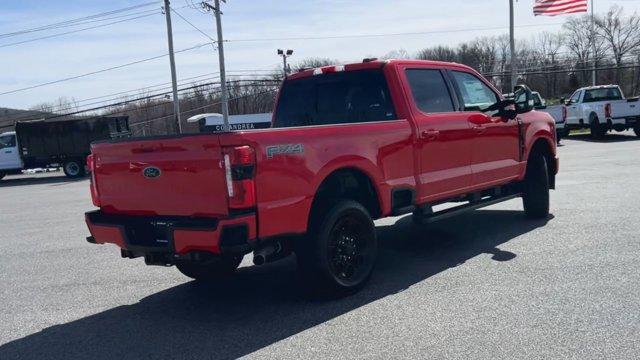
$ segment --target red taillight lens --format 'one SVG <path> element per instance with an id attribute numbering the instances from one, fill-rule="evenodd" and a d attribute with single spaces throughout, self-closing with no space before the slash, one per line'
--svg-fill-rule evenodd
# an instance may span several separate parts
<path id="1" fill-rule="evenodd" d="M 100 203 L 98 189 L 97 185 L 95 172 L 96 166 L 95 158 L 93 154 L 90 154 L 87 158 L 87 167 L 91 173 L 90 182 L 90 187 L 92 202 L 96 207 L 100 207 Z"/>
<path id="2" fill-rule="evenodd" d="M 255 151 L 249 146 L 233 147 L 223 149 L 225 172 L 229 201 L 229 207 L 232 209 L 246 209 L 254 207 L 256 203 L 255 184 L 254 180 L 256 168 Z"/>
<path id="3" fill-rule="evenodd" d="M 611 116 L 611 108 L 612 110 L 611 104 L 606 104 L 604 108 L 605 112 L 605 116 L 606 118 L 610 118 Z"/>

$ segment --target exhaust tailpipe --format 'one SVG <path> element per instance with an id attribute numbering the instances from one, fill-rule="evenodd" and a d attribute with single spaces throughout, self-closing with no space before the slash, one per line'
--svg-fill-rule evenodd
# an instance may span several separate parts
<path id="1" fill-rule="evenodd" d="M 266 245 L 254 251 L 253 263 L 259 266 L 274 261 L 283 257 L 282 255 L 284 254 L 282 244 L 279 242 L 274 242 Z"/>

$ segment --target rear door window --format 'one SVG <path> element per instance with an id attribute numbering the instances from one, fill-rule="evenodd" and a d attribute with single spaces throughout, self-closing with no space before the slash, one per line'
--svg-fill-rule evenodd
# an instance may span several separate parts
<path id="1" fill-rule="evenodd" d="M 405 71 L 411 89 L 416 106 L 422 111 L 428 113 L 433 113 L 452 112 L 455 110 L 453 101 L 448 87 L 440 70 L 430 69 L 409 69 Z"/>
<path id="2" fill-rule="evenodd" d="M 397 119 L 386 81 L 381 70 L 361 70 L 332 73 L 287 81 L 284 85 L 279 99 L 273 126 L 277 128 L 303 126 L 354 123 L 391 120 Z"/>
<path id="3" fill-rule="evenodd" d="M 485 109 L 499 101 L 499 97 L 493 90 L 477 77 L 469 73 L 457 71 L 452 71 L 453 78 L 457 85 L 461 95 L 465 111 L 484 111 Z"/>

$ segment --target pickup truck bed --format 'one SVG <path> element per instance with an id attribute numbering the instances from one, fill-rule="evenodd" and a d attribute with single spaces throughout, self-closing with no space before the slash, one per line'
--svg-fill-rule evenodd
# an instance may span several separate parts
<path id="1" fill-rule="evenodd" d="M 361 288 L 369 277 L 375 262 L 377 244 L 373 219 L 413 212 L 417 223 L 522 196 L 526 213 L 532 217 L 547 217 L 549 209 L 549 188 L 553 188 L 558 167 L 554 122 L 550 115 L 530 110 L 533 103 L 505 100 L 480 74 L 463 65 L 423 61 L 377 61 L 341 66 L 322 67 L 291 75 L 283 84 L 274 113 L 273 128 L 232 133 L 190 135 L 94 143 L 88 162 L 92 172 L 91 192 L 94 204 L 101 209 L 85 214 L 93 243 L 118 245 L 124 258 L 144 257 L 149 265 L 175 265 L 186 275 L 201 281 L 231 274 L 245 254 L 252 252 L 257 266 L 296 253 L 305 285 L 318 294 L 346 294 Z M 453 201 L 461 205 L 447 214 L 433 212 L 433 205 Z M 526 100 L 532 98 L 529 89 L 521 89 Z"/>

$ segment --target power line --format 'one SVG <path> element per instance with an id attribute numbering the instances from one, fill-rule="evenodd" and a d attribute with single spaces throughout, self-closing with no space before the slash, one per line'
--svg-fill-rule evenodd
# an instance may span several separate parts
<path id="1" fill-rule="evenodd" d="M 471 32 L 475 31 L 496 30 L 503 30 L 507 27 L 486 27 L 484 28 L 475 28 L 446 30 L 441 30 L 418 32 L 383 33 L 373 34 L 342 35 L 324 36 L 306 36 L 292 37 L 270 38 L 255 38 L 233 39 L 225 40 L 225 42 L 250 42 L 273 41 L 284 41 L 307 40 L 320 40 L 339 39 L 358 38 L 381 37 L 403 36 L 412 35 L 424 35 L 446 33 Z M 518 28 L 562 25 L 562 23 L 554 23 L 550 24 L 528 24 L 516 26 Z"/>
<path id="2" fill-rule="evenodd" d="M 73 19 L 67 20 L 38 27 L 7 33 L 0 34 L 0 38 L 8 37 L 13 36 L 34 32 L 48 30 L 52 28 L 59 27 L 79 22 L 85 20 L 89 20 L 124 12 L 137 9 L 155 4 L 158 4 L 158 1 L 154 1 L 123 8 L 109 11 L 96 14 Z"/>
<path id="3" fill-rule="evenodd" d="M 257 96 L 275 92 L 278 90 L 276 89 L 270 90 L 253 94 L 249 94 L 233 98 L 228 99 L 228 101 L 232 101 L 253 96 Z M 174 116 L 172 115 L 155 118 L 141 122 L 134 123 L 129 126 L 136 126 L 145 124 L 164 119 Z M 216 102 L 209 104 L 196 108 L 184 111 L 183 113 L 187 113 L 195 111 L 204 109 L 211 106 L 218 105 L 222 104 L 222 102 Z"/>
<path id="4" fill-rule="evenodd" d="M 22 88 L 12 90 L 0 93 L 0 96 L 19 92 L 33 89 L 50 85 L 85 77 L 118 69 L 142 63 L 154 60 L 168 56 L 168 53 L 160 55 L 127 63 L 108 68 L 103 69 L 83 74 L 73 76 L 61 79 L 39 84 Z M 175 53 L 180 53 L 200 48 L 211 44 L 206 43 L 204 44 L 200 44 L 181 50 L 175 51 Z"/>
<path id="5" fill-rule="evenodd" d="M 126 100 L 97 107 L 90 108 L 67 113 L 44 117 L 46 119 L 53 119 L 72 116 L 84 113 L 126 105 L 146 100 L 150 100 L 172 94 L 172 91 L 166 91 L 164 92 L 142 97 Z M 228 81 L 228 83 L 235 84 L 240 84 L 244 86 L 271 86 L 275 87 L 279 82 L 278 80 L 258 79 L 248 79 L 244 80 L 238 80 Z M 184 88 L 178 89 L 179 92 L 183 92 L 207 86 L 215 85 L 219 85 L 221 82 L 210 82 L 208 83 L 200 84 Z M 43 117 L 35 118 L 29 116 L 21 118 L 15 119 L 15 121 L 25 121 L 41 119 Z M 165 103 L 159 103 L 146 107 L 138 108 L 134 110 L 140 110 L 158 106 L 161 105 L 165 105 Z M 59 111 L 72 109 L 76 106 L 69 106 L 71 107 L 57 110 Z M 219 92 L 219 89 L 209 93 L 211 94 Z M 129 110 L 123 110 L 122 113 Z"/>
<path id="6" fill-rule="evenodd" d="M 24 40 L 11 43 L 5 44 L 0 45 L 0 48 L 4 48 L 23 44 L 37 41 L 47 39 L 63 36 L 76 33 L 95 29 L 109 26 L 129 21 L 156 15 L 156 12 L 144 15 L 141 15 L 129 18 L 108 23 L 83 28 L 55 34 Z"/>
<path id="7" fill-rule="evenodd" d="M 186 18 L 182 15 L 175 9 L 172 7 L 171 6 L 171 10 L 175 13 L 184 21 L 192 27 L 210 40 L 214 43 L 216 43 L 218 42 L 205 32 L 196 26 L 192 23 Z"/>

